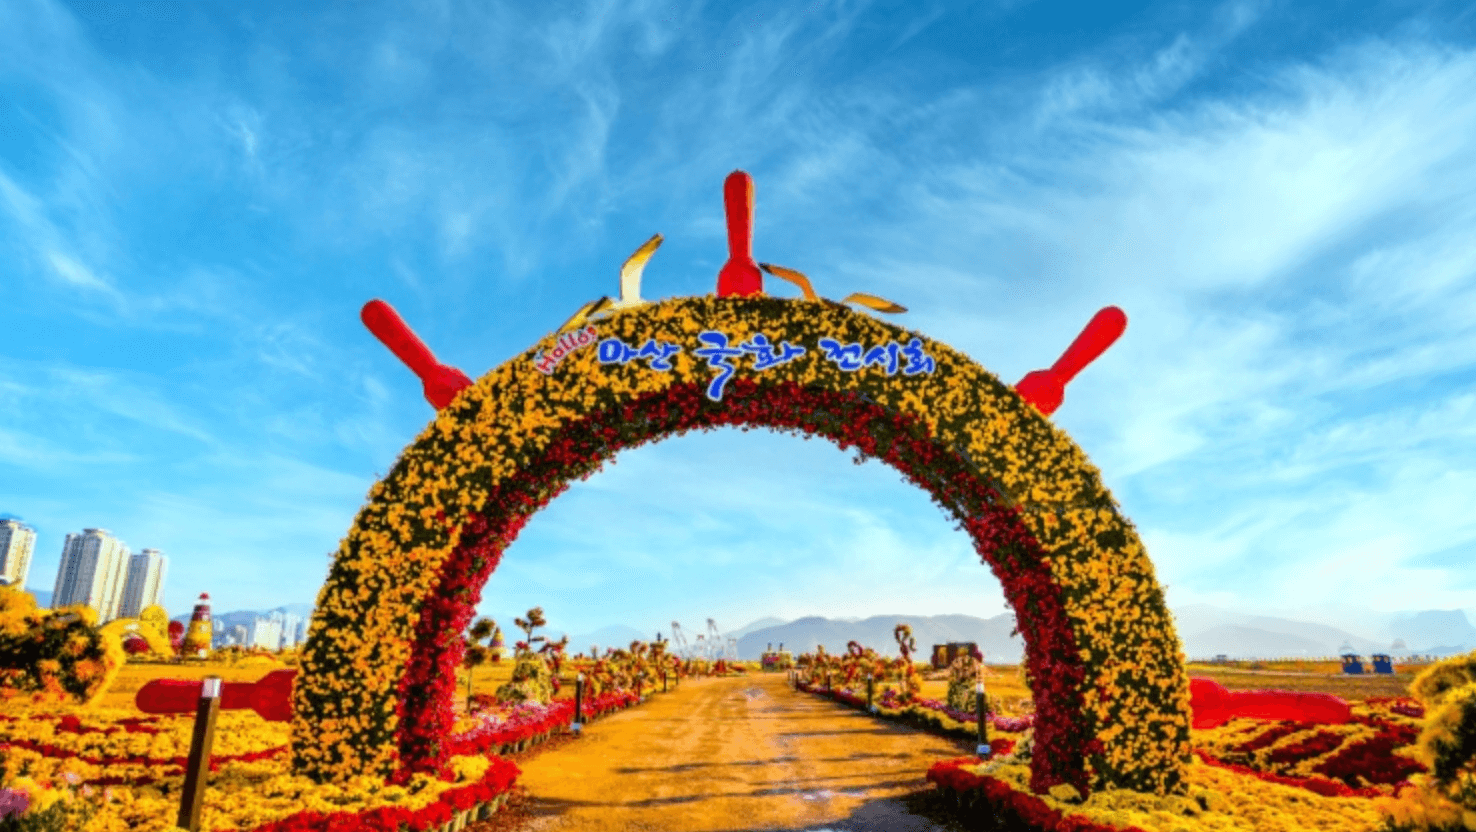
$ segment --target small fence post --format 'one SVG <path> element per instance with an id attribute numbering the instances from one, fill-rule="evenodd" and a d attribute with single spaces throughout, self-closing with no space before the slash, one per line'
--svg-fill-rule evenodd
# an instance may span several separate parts
<path id="1" fill-rule="evenodd" d="M 209 676 L 204 679 L 196 710 L 196 717 L 176 826 L 194 832 L 199 831 L 203 805 L 203 796 L 208 775 L 214 727 L 220 704 L 221 677 Z"/>
<path id="2" fill-rule="evenodd" d="M 868 712 L 875 713 L 876 709 L 873 704 L 874 682 L 873 674 L 868 673 L 867 678 L 867 706 Z"/>
<path id="3" fill-rule="evenodd" d="M 987 729 L 988 714 L 985 702 L 985 689 L 983 681 L 978 681 L 976 685 L 977 702 L 976 707 L 976 714 L 978 721 L 978 743 L 977 752 L 980 757 L 987 757 L 990 753 L 990 748 Z"/>
<path id="4" fill-rule="evenodd" d="M 582 671 L 576 675 L 575 706 L 574 720 L 571 725 L 571 730 L 577 734 L 582 730 L 582 699 L 584 684 L 584 677 Z"/>
<path id="5" fill-rule="evenodd" d="M 663 693 L 667 693 L 667 672 L 663 668 L 662 673 Z"/>

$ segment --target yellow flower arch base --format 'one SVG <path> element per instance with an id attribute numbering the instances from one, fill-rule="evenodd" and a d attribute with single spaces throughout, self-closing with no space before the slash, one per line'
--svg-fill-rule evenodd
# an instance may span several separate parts
<path id="1" fill-rule="evenodd" d="M 575 478 L 589 476 L 622 449 L 696 429 L 753 426 L 820 436 L 891 464 L 930 494 L 969 533 L 1017 614 L 1037 710 L 1032 790 L 1070 782 L 1083 793 L 1109 786 L 1163 794 L 1183 791 L 1190 754 L 1189 689 L 1179 642 L 1144 548 L 1086 456 L 1067 436 L 996 377 L 958 352 L 915 333 L 833 304 L 802 300 L 701 296 L 648 303 L 549 337 L 466 388 L 403 453 L 387 477 L 374 486 L 341 546 L 320 594 L 293 696 L 292 754 L 295 769 L 324 782 L 372 772 L 392 779 L 445 766 L 459 641 L 490 572 L 526 520 Z"/>

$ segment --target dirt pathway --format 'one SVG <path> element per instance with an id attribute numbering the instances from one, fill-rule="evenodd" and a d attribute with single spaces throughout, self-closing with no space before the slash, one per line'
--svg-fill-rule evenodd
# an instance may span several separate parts
<path id="1" fill-rule="evenodd" d="M 520 832 L 742 832 L 757 830 L 940 832 L 949 828 L 908 813 L 898 798 L 929 787 L 923 776 L 935 761 L 969 753 L 964 745 L 879 721 L 813 696 L 792 692 L 781 674 L 755 674 L 749 678 L 685 680 L 679 690 L 588 725 L 583 737 L 566 741 L 521 761 L 520 793 L 508 816 L 485 827 Z"/>

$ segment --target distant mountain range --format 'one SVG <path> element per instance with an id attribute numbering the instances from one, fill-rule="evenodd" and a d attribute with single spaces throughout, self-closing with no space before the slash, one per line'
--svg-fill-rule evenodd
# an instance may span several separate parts
<path id="1" fill-rule="evenodd" d="M 1208 605 L 1191 605 L 1173 611 L 1177 629 L 1190 658 L 1208 658 L 1221 653 L 1233 658 L 1334 656 L 1349 651 L 1363 655 L 1385 653 L 1398 657 L 1414 654 L 1444 656 L 1476 650 L 1476 631 L 1462 610 L 1433 610 L 1384 614 L 1370 612 L 1366 618 L 1369 632 L 1360 636 L 1334 626 L 1280 617 L 1243 614 Z"/>
<path id="2" fill-rule="evenodd" d="M 274 612 L 281 612 L 296 615 L 305 621 L 309 620 L 313 609 L 311 604 L 298 603 L 286 605 L 266 611 L 235 611 L 219 613 L 212 610 L 212 628 L 216 633 L 228 631 L 229 628 L 237 625 L 246 626 L 252 621 L 258 618 L 263 618 Z M 170 620 L 188 623 L 193 613 L 193 605 L 190 613 L 175 616 Z"/>
<path id="3" fill-rule="evenodd" d="M 855 620 L 834 620 L 821 617 L 806 617 L 787 623 L 753 629 L 738 639 L 737 650 L 740 660 L 757 660 L 771 643 L 776 651 L 781 645 L 796 655 L 814 651 L 816 645 L 823 645 L 828 653 L 843 653 L 852 640 L 885 656 L 898 657 L 900 653 L 893 629 L 903 622 L 911 627 L 917 650 L 913 655 L 922 661 L 930 657 L 932 644 L 968 641 L 977 643 L 989 662 L 1017 663 L 1023 654 L 1024 644 L 1022 637 L 1010 635 L 1015 619 L 1009 613 L 986 619 L 963 615 L 918 616 L 900 615 L 884 615 Z"/>
<path id="4" fill-rule="evenodd" d="M 1341 609 L 1340 619 L 1364 622 L 1359 634 L 1328 624 L 1283 617 L 1242 613 L 1199 603 L 1171 610 L 1187 658 L 1204 659 L 1223 654 L 1231 658 L 1320 657 L 1344 653 L 1447 656 L 1476 650 L 1476 631 L 1463 610 L 1432 610 L 1383 613 L 1370 610 Z M 775 617 L 760 618 L 739 629 L 722 633 L 725 638 L 736 638 L 739 659 L 757 660 L 768 645 L 783 645 L 797 655 L 823 645 L 828 652 L 841 653 L 852 639 L 890 657 L 899 655 L 892 629 L 900 622 L 912 626 L 920 660 L 931 655 L 931 645 L 957 641 L 974 641 L 992 662 L 1017 663 L 1023 655 L 1024 639 L 1011 635 L 1015 617 L 1008 613 L 986 619 L 964 615 L 909 616 L 893 615 L 835 619 L 814 616 L 788 621 Z M 570 636 L 570 653 L 589 652 L 590 646 L 624 648 L 634 640 L 651 641 L 657 634 L 625 625 L 612 625 Z M 213 614 L 217 630 L 244 623 L 267 612 L 236 611 Z M 519 635 L 509 615 L 496 617 L 510 645 Z M 288 604 L 275 609 L 309 618 L 312 604 Z M 29 589 L 41 607 L 50 606 L 51 592 Z M 552 639 L 561 638 L 567 631 L 544 627 L 543 634 Z M 686 631 L 688 646 L 695 646 L 697 631 Z M 662 629 L 660 636 L 670 638 L 670 629 Z M 188 612 L 174 619 L 188 622 Z"/>
<path id="5" fill-rule="evenodd" d="M 1223 654 L 1230 658 L 1320 657 L 1352 652 L 1365 656 L 1379 652 L 1401 657 L 1415 654 L 1445 656 L 1476 650 L 1476 631 L 1462 610 L 1403 612 L 1369 618 L 1378 639 L 1361 636 L 1330 625 L 1281 617 L 1244 614 L 1207 605 L 1190 605 L 1173 611 L 1176 630 L 1188 659 L 1208 659 Z M 803 618 L 783 624 L 746 627 L 738 641 L 739 658 L 755 660 L 767 646 L 783 644 L 795 654 L 812 651 L 818 643 L 831 653 L 842 652 L 851 639 L 891 657 L 899 654 L 892 630 L 899 622 L 911 625 L 921 658 L 930 656 L 931 645 L 957 641 L 974 641 L 991 661 L 1017 663 L 1023 655 L 1023 638 L 1009 635 L 1015 621 L 1012 613 L 985 619 L 962 615 L 918 616 L 876 616 L 864 619 Z"/>

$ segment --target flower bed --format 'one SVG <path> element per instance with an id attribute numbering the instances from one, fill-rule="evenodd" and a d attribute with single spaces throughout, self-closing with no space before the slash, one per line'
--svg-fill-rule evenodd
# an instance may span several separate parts
<path id="1" fill-rule="evenodd" d="M 977 737 L 978 724 L 976 716 L 958 711 L 937 700 L 921 699 L 907 705 L 892 705 L 887 697 L 874 700 L 875 713 L 878 717 L 903 723 L 934 734 L 956 739 L 972 740 Z M 1012 718 L 990 713 L 990 744 L 996 753 L 1007 753 L 1014 743 L 1014 737 L 1034 726 L 1034 714 Z M 798 681 L 795 688 L 803 692 L 826 696 L 854 708 L 866 709 L 865 695 L 845 688 L 832 690 Z M 1008 744 L 996 748 L 1001 743 Z M 1002 733 L 1010 736 L 998 736 Z"/>
<path id="2" fill-rule="evenodd" d="M 1100 790 L 1084 801 L 1073 787 L 1061 785 L 1039 795 L 1030 792 L 1027 767 L 1006 757 L 1015 748 L 1016 734 L 1032 726 L 1034 718 L 990 716 L 990 757 L 963 757 L 937 764 L 928 771 L 927 779 L 952 795 L 962 817 L 985 828 L 1020 828 L 1082 832 L 1174 830 L 1376 830 L 1414 801 L 1415 784 L 1426 767 L 1410 756 L 1419 728 L 1419 704 L 1408 698 L 1377 698 L 1353 705 L 1354 719 L 1350 724 L 1334 726 L 1238 719 L 1214 729 L 1194 732 L 1196 763 L 1190 770 L 1188 795 L 1161 797 L 1123 790 Z M 977 736 L 977 718 L 936 700 L 920 699 L 905 707 L 877 706 L 876 716 L 909 724 L 936 734 L 969 740 Z M 800 681 L 797 690 L 824 696 L 858 709 L 865 709 L 865 696 L 847 688 L 828 689 Z"/>
<path id="3" fill-rule="evenodd" d="M 497 755 L 521 751 L 567 729 L 573 717 L 573 699 L 559 699 L 545 706 L 525 705 L 502 711 L 487 710 L 462 720 L 449 738 L 448 770 L 440 776 L 420 772 L 395 783 L 363 775 L 343 783 L 320 785 L 289 770 L 287 724 L 267 722 L 247 711 L 222 711 L 217 720 L 202 829 L 265 832 L 432 830 L 493 813 L 520 774 L 516 765 Z M 193 715 L 138 718 L 135 711 L 60 712 L 39 707 L 0 718 L 0 816 L 33 817 L 36 828 L 104 832 L 171 827 L 175 819 L 193 727 Z M 582 707 L 586 721 L 642 701 L 632 691 L 618 691 L 587 698 Z"/>
<path id="4" fill-rule="evenodd" d="M 1307 832 L 1329 830 L 1344 832 L 1371 832 L 1383 826 L 1386 815 L 1376 801 L 1361 797 L 1325 797 L 1297 787 L 1244 776 L 1236 771 L 1198 762 L 1189 767 L 1187 794 L 1160 796 L 1125 790 L 1099 790 L 1084 800 L 1068 785 L 1058 786 L 1039 796 L 1028 791 L 1028 770 L 1022 765 L 983 763 L 971 756 L 936 764 L 928 772 L 927 779 L 954 796 L 962 818 L 982 828 L 1045 830 L 1049 832 L 1141 832 L 1207 830 L 1243 832 Z"/>

